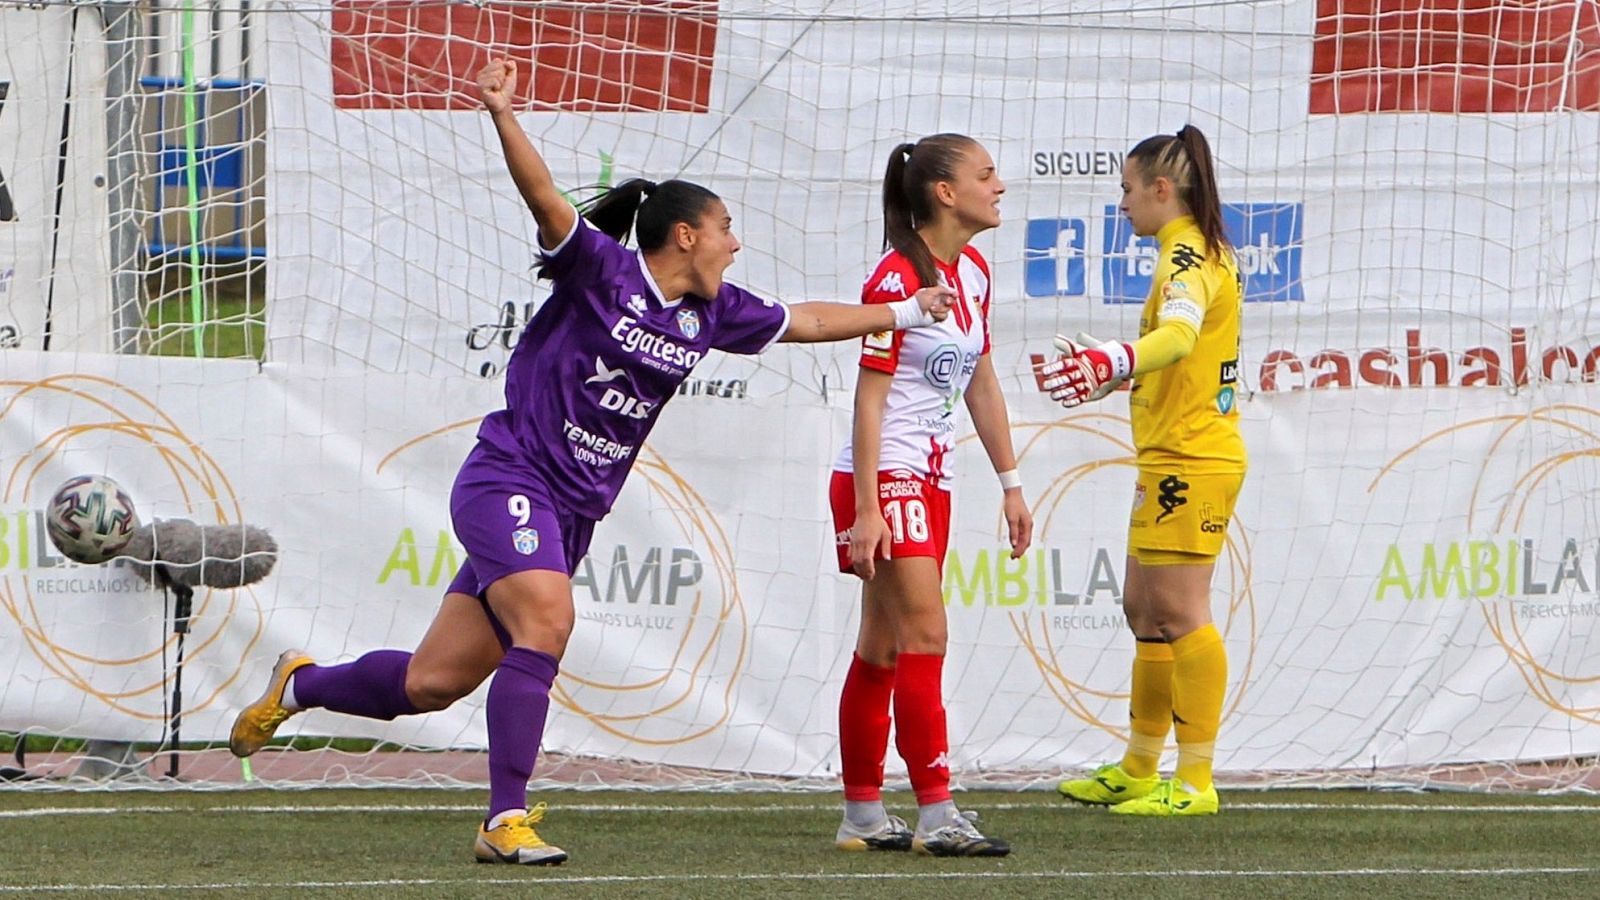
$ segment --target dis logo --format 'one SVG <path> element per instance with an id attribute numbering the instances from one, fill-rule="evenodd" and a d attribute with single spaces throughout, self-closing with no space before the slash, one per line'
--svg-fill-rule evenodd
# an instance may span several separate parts
<path id="1" fill-rule="evenodd" d="M 609 734 L 640 745 L 659 746 L 683 744 L 719 731 L 731 716 L 733 694 L 749 651 L 748 619 L 737 580 L 731 541 L 703 498 L 671 464 L 646 445 L 639 449 L 634 465 L 610 515 L 596 528 L 589 555 L 580 563 L 572 581 L 577 622 L 551 696 L 554 701 Z M 378 463 L 378 472 L 394 462 L 427 466 L 443 457 L 443 444 L 432 440 L 479 424 L 478 418 L 457 422 L 401 444 Z"/>
<path id="2" fill-rule="evenodd" d="M 1600 410 L 1572 404 L 1553 404 L 1525 412 L 1487 417 L 1448 426 L 1428 435 L 1395 455 L 1370 482 L 1368 492 L 1395 491 L 1401 498 L 1413 498 L 1428 488 L 1422 481 L 1432 473 L 1425 450 L 1443 443 L 1450 459 L 1480 457 L 1476 450 L 1466 457 L 1449 442 L 1485 437 L 1489 443 L 1468 491 L 1458 490 L 1452 477 L 1441 483 L 1454 497 L 1465 497 L 1467 534 L 1521 536 L 1507 545 L 1483 547 L 1502 563 L 1488 572 L 1475 570 L 1472 557 L 1438 552 L 1443 574 L 1436 579 L 1407 574 L 1417 585 L 1449 587 L 1494 575 L 1493 592 L 1457 591 L 1481 613 L 1490 639 L 1515 666 L 1533 697 L 1554 710 L 1584 722 L 1600 723 L 1600 708 L 1593 704 L 1593 687 L 1600 675 L 1580 646 L 1593 627 L 1569 616 L 1534 617 L 1526 613 L 1542 608 L 1593 610 L 1600 577 L 1595 561 L 1594 499 L 1600 453 Z M 1394 593 L 1422 598 L 1424 591 L 1413 591 L 1398 577 Z"/>
<path id="3" fill-rule="evenodd" d="M 0 466 L 0 610 L 17 625 L 23 645 L 62 686 L 86 699 L 69 704 L 59 689 L 40 690 L 73 723 L 89 703 L 137 720 L 165 721 L 164 701 L 170 692 L 162 660 L 175 654 L 175 637 L 164 623 L 160 594 L 116 563 L 84 567 L 58 556 L 45 534 L 40 513 L 58 483 L 77 473 L 105 473 L 119 480 L 150 519 L 151 501 L 160 498 L 162 515 L 177 514 L 204 524 L 239 523 L 242 518 L 239 501 L 222 469 L 170 416 L 137 391 L 108 378 L 84 374 L 64 374 L 33 381 L 0 380 L 0 433 L 8 437 Z M 261 605 L 252 588 L 223 591 L 198 588 L 185 660 L 197 689 L 185 702 L 185 714 L 206 710 L 231 686 L 261 635 L 264 621 Z"/>
<path id="4" fill-rule="evenodd" d="M 1005 552 L 994 552 L 996 570 L 982 579 L 995 586 L 993 606 L 1005 611 L 1021 648 L 1032 660 L 1049 691 L 1070 714 L 1118 739 L 1127 738 L 1129 682 L 1134 646 L 1122 609 L 1129 510 L 1136 490 L 1135 452 L 1131 442 L 1131 423 L 1122 415 L 1085 413 L 1054 421 L 1012 423 L 1035 524 L 1032 546 L 1020 561 L 1005 560 Z M 1252 593 L 1250 538 L 1245 528 L 1218 515 L 1206 515 L 1206 524 L 1227 529 L 1213 579 L 1213 614 L 1230 650 L 1230 681 L 1224 720 L 1238 708 L 1251 682 L 1256 650 L 1258 621 Z M 949 614 L 982 601 L 963 592 L 973 584 L 989 555 L 980 550 L 975 561 L 954 550 L 946 561 L 946 595 Z M 1006 544 L 1004 515 L 997 515 L 994 534 L 998 547 Z"/>

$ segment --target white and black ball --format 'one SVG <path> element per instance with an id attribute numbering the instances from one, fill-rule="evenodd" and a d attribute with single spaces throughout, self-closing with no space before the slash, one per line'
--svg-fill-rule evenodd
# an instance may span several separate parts
<path id="1" fill-rule="evenodd" d="M 51 498 L 45 517 L 47 533 L 52 542 L 63 555 L 79 563 L 98 564 L 117 556 L 128 544 L 138 526 L 138 517 L 131 498 L 113 479 L 99 475 L 80 475 L 69 479 L 58 488 Z"/>

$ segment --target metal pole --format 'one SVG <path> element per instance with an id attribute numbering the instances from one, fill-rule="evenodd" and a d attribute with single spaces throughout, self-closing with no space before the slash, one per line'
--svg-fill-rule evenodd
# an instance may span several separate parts
<path id="1" fill-rule="evenodd" d="M 110 231 L 112 350 L 119 353 L 138 353 L 143 320 L 140 285 L 142 234 L 139 221 L 140 199 L 139 149 L 141 144 L 139 79 L 144 47 L 145 14 L 130 0 L 110 0 L 100 6 L 106 47 L 107 203 Z"/>

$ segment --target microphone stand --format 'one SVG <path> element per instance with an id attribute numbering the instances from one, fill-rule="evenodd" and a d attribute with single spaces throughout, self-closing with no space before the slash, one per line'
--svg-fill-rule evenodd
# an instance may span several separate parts
<path id="1" fill-rule="evenodd" d="M 170 758 L 167 776 L 176 779 L 179 773 L 179 745 L 182 711 L 182 675 L 184 667 L 185 639 L 188 634 L 193 602 L 193 588 L 175 579 L 162 563 L 154 563 L 152 567 L 155 578 L 164 591 L 170 591 L 174 597 L 172 627 L 176 639 L 176 650 L 174 674 L 168 723 Z"/>

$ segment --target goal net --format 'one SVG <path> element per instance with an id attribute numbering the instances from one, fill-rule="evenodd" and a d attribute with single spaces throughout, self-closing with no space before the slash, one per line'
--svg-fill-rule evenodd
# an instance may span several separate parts
<path id="1" fill-rule="evenodd" d="M 994 269 L 993 349 L 1037 526 L 1031 550 L 1009 560 L 990 465 L 962 412 L 952 547 L 944 567 L 950 760 L 958 784 L 1041 784 L 1121 754 L 1133 644 L 1120 609 L 1132 462 L 1126 392 L 1068 413 L 1051 403 L 1032 374 L 1057 332 L 1136 337 L 1156 251 L 1117 211 L 1125 152 L 1141 138 L 1195 124 L 1210 138 L 1246 298 L 1240 360 L 1220 376 L 1216 403 L 1238 405 L 1252 463 L 1212 588 L 1231 673 L 1216 763 L 1226 784 L 1595 788 L 1600 747 L 1600 334 L 1594 289 L 1600 246 L 1600 9 L 1586 0 L 1295 0 L 1181 5 L 1157 2 L 618 0 L 476 3 L 270 0 L 262 4 L 0 4 L 0 444 L 0 732 L 32 734 L 30 772 L 70 775 L 88 738 L 154 752 L 181 703 L 181 774 L 200 784 L 480 783 L 485 776 L 483 690 L 445 711 L 383 723 L 315 712 L 294 718 L 245 772 L 218 743 L 286 646 L 331 663 L 418 642 L 463 554 L 449 527 L 448 490 L 481 416 L 503 404 L 503 365 L 549 288 L 533 279 L 535 234 L 474 91 L 476 69 L 498 56 L 519 62 L 519 120 L 574 200 L 630 177 L 689 178 L 726 198 L 743 245 L 729 280 L 780 300 L 854 300 L 881 247 L 880 183 L 890 148 L 927 133 L 959 131 L 985 144 L 1007 184 L 1001 226 L 975 241 Z M 540 777 L 590 785 L 833 786 L 838 775 L 837 698 L 854 643 L 860 582 L 836 572 L 825 480 L 850 424 L 857 346 L 849 342 L 703 360 L 668 407 L 573 582 L 578 622 L 554 692 Z M 272 576 L 249 589 L 197 593 L 178 693 L 171 602 L 125 567 L 70 566 L 45 542 L 39 511 L 57 483 L 80 471 L 109 474 L 130 490 L 143 516 L 267 527 L 282 549 Z"/>

